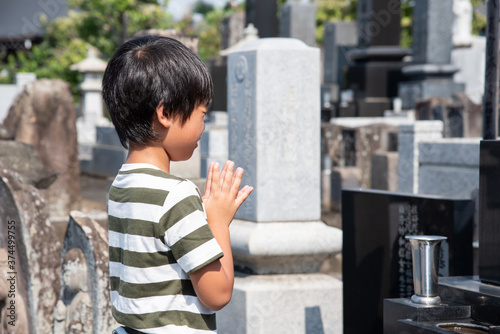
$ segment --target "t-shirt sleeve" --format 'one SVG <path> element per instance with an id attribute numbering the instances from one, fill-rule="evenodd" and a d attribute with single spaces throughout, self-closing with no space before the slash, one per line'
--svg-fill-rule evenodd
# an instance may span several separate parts
<path id="1" fill-rule="evenodd" d="M 170 248 L 173 256 L 184 271 L 189 275 L 197 270 L 222 257 L 223 253 L 212 232 L 207 222 L 203 204 L 199 193 L 195 185 L 191 181 L 185 180 L 181 182 L 170 191 L 165 201 L 164 208 L 164 214 L 160 219 L 160 224 L 165 230 L 165 242 Z"/>

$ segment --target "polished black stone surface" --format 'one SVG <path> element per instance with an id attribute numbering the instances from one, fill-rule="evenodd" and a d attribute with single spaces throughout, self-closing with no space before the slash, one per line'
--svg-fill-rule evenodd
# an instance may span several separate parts
<path id="1" fill-rule="evenodd" d="M 407 299 L 384 299 L 384 333 L 448 333 L 452 332 L 461 333 L 500 333 L 500 286 L 482 283 L 477 276 L 461 277 L 439 277 L 438 295 L 442 298 L 442 305 L 434 306 L 420 306 L 412 303 Z"/>
<path id="2" fill-rule="evenodd" d="M 478 276 L 472 277 L 444 277 L 439 279 L 438 293 L 442 298 L 453 302 L 457 302 L 471 306 L 471 316 L 474 320 L 500 326 L 500 286 L 484 283 L 480 281 Z"/>
<path id="3" fill-rule="evenodd" d="M 482 140 L 480 146 L 480 179 L 479 202 L 479 275 L 481 280 L 485 282 L 492 282 L 500 285 L 500 140 Z"/>
<path id="4" fill-rule="evenodd" d="M 474 208 L 472 201 L 448 199 L 428 196 L 415 196 L 407 194 L 370 190 L 344 190 L 342 194 L 343 238 L 343 279 L 344 301 L 344 334 L 373 333 L 381 333 L 383 329 L 383 300 L 387 298 L 409 298 L 413 293 L 411 254 L 409 245 L 404 238 L 405 235 L 414 234 L 440 235 L 449 237 L 442 249 L 449 255 L 441 257 L 440 274 L 446 274 L 451 276 L 472 275 L 472 227 Z"/>
<path id="5" fill-rule="evenodd" d="M 457 321 L 470 321 L 471 310 L 469 306 L 452 303 L 444 303 L 431 307 L 412 303 L 409 299 L 384 299 L 384 334 L 395 333 L 402 333 L 404 328 L 410 327 L 417 323 L 419 324 L 433 322 L 439 323 L 443 323 L 442 319 L 446 319 L 446 322 Z M 431 329 L 436 330 L 436 325 L 432 323 Z M 408 320 L 405 324 L 399 320 Z"/>

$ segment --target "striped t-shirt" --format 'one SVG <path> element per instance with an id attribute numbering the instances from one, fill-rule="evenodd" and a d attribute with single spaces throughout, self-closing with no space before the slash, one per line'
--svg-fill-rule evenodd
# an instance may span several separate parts
<path id="1" fill-rule="evenodd" d="M 124 164 L 115 179 L 109 192 L 108 210 L 109 246 L 109 258 L 112 311 L 114 318 L 123 325 L 147 333 L 195 333 L 199 334 L 216 332 L 215 313 L 204 306 L 197 297 L 189 277 L 190 274 L 223 256 L 222 252 L 207 223 L 203 205 L 198 190 L 192 182 L 171 175 L 149 164 Z"/>

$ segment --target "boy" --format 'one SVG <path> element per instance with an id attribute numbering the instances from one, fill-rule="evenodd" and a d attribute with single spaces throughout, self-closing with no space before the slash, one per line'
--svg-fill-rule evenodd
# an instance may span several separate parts
<path id="1" fill-rule="evenodd" d="M 111 299 L 113 317 L 125 327 L 116 328 L 115 333 L 216 333 L 215 313 L 229 302 L 232 293 L 234 276 L 229 234 L 229 225 L 239 207 L 254 188 L 246 186 L 239 190 L 243 173 L 241 167 L 234 171 L 234 163 L 227 161 L 221 173 L 217 163 L 210 164 L 205 193 L 202 199 L 193 182 L 170 175 L 170 161 L 189 160 L 204 129 L 204 119 L 212 94 L 212 82 L 206 67 L 198 57 L 178 41 L 162 37 L 145 36 L 127 42 L 120 46 L 109 62 L 103 78 L 103 96 L 122 145 L 128 149 L 128 157 L 115 179 L 109 193 L 108 214 Z"/>

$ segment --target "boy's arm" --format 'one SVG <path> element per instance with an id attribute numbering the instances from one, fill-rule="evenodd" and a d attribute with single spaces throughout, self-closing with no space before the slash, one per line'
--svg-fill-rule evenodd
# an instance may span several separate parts
<path id="1" fill-rule="evenodd" d="M 232 295 L 234 280 L 234 269 L 230 241 L 229 226 L 238 208 L 249 195 L 254 188 L 245 185 L 240 191 L 239 189 L 244 170 L 239 167 L 233 175 L 234 166 L 233 162 L 229 161 L 225 164 L 221 175 L 218 163 L 212 163 L 210 166 L 207 179 L 206 191 L 203 197 L 208 223 L 216 239 L 224 254 L 222 258 L 213 262 L 191 274 L 190 277 L 198 297 L 205 306 L 214 311 L 222 309 L 230 300 Z"/>

